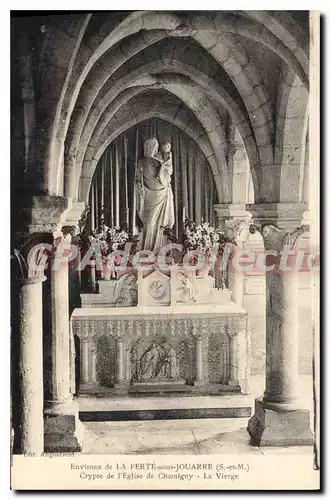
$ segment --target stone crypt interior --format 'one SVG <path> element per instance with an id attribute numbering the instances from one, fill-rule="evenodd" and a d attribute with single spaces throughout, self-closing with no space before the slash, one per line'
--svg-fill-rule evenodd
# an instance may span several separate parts
<path id="1" fill-rule="evenodd" d="M 11 111 L 12 341 L 12 432 L 14 453 L 40 453 L 44 451 L 75 451 L 85 453 L 217 453 L 233 447 L 243 452 L 258 452 L 276 446 L 312 445 L 314 424 L 312 391 L 313 333 L 314 328 L 311 272 L 266 274 L 255 269 L 242 272 L 224 271 L 221 283 L 211 274 L 201 279 L 187 276 L 198 289 L 194 304 L 181 299 L 174 285 L 181 271 L 179 264 L 167 275 L 156 269 L 148 275 L 131 271 L 109 280 L 91 265 L 81 272 L 76 271 L 79 257 L 55 270 L 51 265 L 60 243 L 77 244 L 81 231 L 91 234 L 104 222 L 108 227 L 127 226 L 134 236 L 144 231 L 137 214 L 136 176 L 146 141 L 155 137 L 160 145 L 171 142 L 174 234 L 182 237 L 185 216 L 198 224 L 208 222 L 235 240 L 238 249 L 259 253 L 268 250 L 279 251 L 287 245 L 291 252 L 315 246 L 310 211 L 312 166 L 309 151 L 309 20 L 307 11 L 135 11 L 60 14 L 11 17 Z M 142 361 L 153 352 L 167 355 L 156 377 L 151 364 L 142 371 Z M 28 253 L 36 245 L 40 245 L 38 270 L 28 268 Z M 163 295 L 148 296 L 147 291 L 155 284 L 165 290 Z"/>

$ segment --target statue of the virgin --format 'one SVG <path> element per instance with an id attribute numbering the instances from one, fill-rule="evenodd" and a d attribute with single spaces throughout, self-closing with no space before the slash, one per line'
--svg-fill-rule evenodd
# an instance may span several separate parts
<path id="1" fill-rule="evenodd" d="M 136 190 L 137 212 L 140 219 L 143 225 L 143 230 L 142 249 L 151 250 L 157 253 L 166 242 L 161 226 L 169 226 L 171 229 L 174 225 L 174 209 L 173 194 L 171 184 L 172 166 L 171 161 L 165 161 L 158 152 L 159 145 L 156 138 L 152 138 L 144 142 L 144 157 L 138 163 L 136 178 Z M 163 175 L 164 168 L 166 168 L 166 175 Z"/>

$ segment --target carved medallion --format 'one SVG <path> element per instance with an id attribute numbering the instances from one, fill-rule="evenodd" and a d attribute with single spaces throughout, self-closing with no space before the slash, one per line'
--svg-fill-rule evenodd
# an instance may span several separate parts
<path id="1" fill-rule="evenodd" d="M 166 289 L 164 284 L 159 280 L 156 280 L 149 285 L 148 290 L 151 297 L 155 299 L 159 300 L 165 297 L 166 293 Z"/>

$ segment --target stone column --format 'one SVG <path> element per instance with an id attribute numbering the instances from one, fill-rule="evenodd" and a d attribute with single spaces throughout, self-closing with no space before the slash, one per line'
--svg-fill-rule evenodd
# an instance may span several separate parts
<path id="1" fill-rule="evenodd" d="M 195 338 L 195 342 L 196 364 L 196 377 L 194 383 L 195 386 L 199 386 L 204 384 L 203 357 L 203 349 L 202 351 L 203 342 L 202 337 L 198 336 Z"/>
<path id="2" fill-rule="evenodd" d="M 51 263 L 48 263 L 47 275 L 48 279 L 42 288 L 40 284 L 34 285 L 27 280 L 18 296 L 22 306 L 26 312 L 21 323 L 18 318 L 14 318 L 14 323 L 26 338 L 26 343 L 17 349 L 18 363 L 13 378 L 20 377 L 13 384 L 13 407 L 17 399 L 27 405 L 26 415 L 39 415 L 39 420 L 33 417 L 33 435 L 29 432 L 29 447 L 40 449 L 40 431 L 44 430 L 44 451 L 81 451 L 79 431 L 82 427 L 77 417 L 77 408 L 74 406 L 70 389 L 69 315 L 67 302 L 68 296 L 68 279 L 67 268 L 60 271 L 59 276 L 53 276 Z M 44 274 L 44 259 L 47 255 L 44 250 L 51 251 L 54 237 L 58 238 L 60 229 L 65 225 L 74 226 L 85 207 L 85 203 L 73 202 L 63 197 L 41 195 L 32 197 L 26 205 L 18 205 L 13 222 L 12 232 L 15 248 L 21 248 L 28 252 L 27 238 L 33 238 L 30 244 L 41 243 L 43 248 L 39 260 L 39 252 L 36 252 L 38 268 L 36 272 Z M 30 262 L 26 262 L 25 269 L 28 278 L 40 277 L 31 267 Z M 25 426 L 32 423 L 22 414 L 23 421 L 20 427 L 22 436 L 26 436 Z M 43 354 L 37 339 L 42 328 Z M 44 426 L 40 419 L 40 407 L 44 403 Z M 27 353 L 31 356 L 33 351 L 33 360 L 25 360 Z M 21 273 L 25 267 L 20 263 Z M 21 418 L 20 414 L 15 410 L 17 417 Z M 39 380 L 43 376 L 43 384 Z M 44 369 L 43 374 L 38 371 Z M 50 283 L 53 277 L 54 283 Z M 13 334 L 17 332 L 15 327 Z M 16 432 L 16 437 L 20 434 Z"/>
<path id="3" fill-rule="evenodd" d="M 117 393 L 123 395 L 128 393 L 128 389 L 129 381 L 127 380 L 126 359 L 126 354 L 125 350 L 126 344 L 125 339 L 122 335 L 126 330 L 126 324 L 127 326 L 127 331 L 129 338 L 131 335 L 133 326 L 132 322 L 128 322 L 128 324 L 124 321 L 118 321 L 115 328 L 116 334 L 116 379 L 115 388 Z"/>
<path id="4" fill-rule="evenodd" d="M 91 289 L 94 293 L 96 290 L 96 268 L 95 261 L 93 260 L 91 260 L 90 265 L 90 283 Z"/>
<path id="5" fill-rule="evenodd" d="M 50 276 L 50 313 L 51 318 L 50 331 L 44 333 L 47 337 L 45 348 L 49 351 L 48 366 L 50 373 L 46 380 L 45 404 L 44 408 L 45 446 L 45 451 L 81 451 L 81 446 L 84 427 L 78 419 L 78 406 L 73 400 L 70 383 L 70 336 L 69 313 L 68 282 L 68 263 L 60 256 L 66 251 L 60 245 L 64 243 L 69 244 L 71 240 L 70 234 L 65 237 L 58 236 L 55 240 L 54 251 L 49 272 Z"/>
<path id="6" fill-rule="evenodd" d="M 124 340 L 122 337 L 118 337 L 116 341 L 117 355 L 117 363 L 116 380 L 117 384 L 123 384 L 125 381 L 125 369 L 124 348 Z"/>
<path id="7" fill-rule="evenodd" d="M 43 405 L 43 378 L 42 365 L 43 361 L 42 350 L 42 283 L 45 279 L 44 275 L 33 278 L 22 279 L 18 291 L 18 301 L 19 311 L 17 343 L 13 348 L 13 356 L 18 358 L 17 366 L 14 367 L 17 380 L 16 393 L 13 394 L 13 420 L 14 434 L 13 453 L 24 454 L 41 454 L 44 450 Z"/>
<path id="8" fill-rule="evenodd" d="M 229 333 L 229 374 L 228 385 L 233 386 L 239 388 L 238 371 L 238 354 L 237 349 L 238 351 L 237 333 L 236 332 L 233 334 Z"/>
<path id="9" fill-rule="evenodd" d="M 228 259 L 227 274 L 227 281 L 228 287 L 232 292 L 232 300 L 241 307 L 243 303 L 244 281 L 245 277 L 244 266 L 245 264 L 240 261 L 240 253 L 245 250 L 245 245 L 250 224 L 251 224 L 251 214 L 245 210 L 245 205 L 215 205 L 214 207 L 218 227 L 222 228 L 227 237 L 233 239 L 236 243 L 232 248 L 232 258 Z"/>
<path id="10" fill-rule="evenodd" d="M 80 383 L 83 384 L 88 384 L 90 380 L 89 369 L 89 339 L 87 338 L 81 338 L 80 341 Z"/>
<path id="11" fill-rule="evenodd" d="M 227 151 L 228 159 L 228 170 L 232 175 L 232 200 L 233 204 L 244 204 L 249 202 L 249 179 L 251 174 L 250 171 L 249 162 L 244 144 L 240 136 L 236 127 L 235 126 L 231 134 L 232 136 L 228 145 Z"/>
<path id="12" fill-rule="evenodd" d="M 96 367 L 97 357 L 97 343 L 95 338 L 93 338 L 91 342 L 91 349 L 90 360 L 91 364 L 90 369 L 90 377 L 91 383 L 96 384 L 97 384 L 97 371 Z"/>
<path id="13" fill-rule="evenodd" d="M 312 444 L 312 439 L 309 411 L 302 409 L 297 389 L 298 375 L 298 273 L 295 267 L 297 263 L 297 251 L 296 244 L 300 235 L 306 231 L 307 227 L 292 229 L 294 221 L 298 225 L 302 219 L 295 221 L 291 212 L 289 224 L 286 220 L 277 220 L 278 227 L 271 225 L 262 225 L 262 234 L 264 238 L 266 253 L 266 265 L 270 267 L 266 271 L 267 300 L 266 305 L 266 388 L 263 396 L 255 400 L 255 414 L 250 420 L 248 426 L 252 444 L 263 445 L 293 445 Z"/>

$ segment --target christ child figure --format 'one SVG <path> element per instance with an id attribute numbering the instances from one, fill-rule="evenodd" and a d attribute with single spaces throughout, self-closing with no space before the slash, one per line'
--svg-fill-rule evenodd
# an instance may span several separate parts
<path id="1" fill-rule="evenodd" d="M 161 164 L 159 172 L 158 177 L 161 183 L 165 185 L 169 185 L 171 181 L 171 176 L 173 172 L 171 145 L 168 141 L 161 146 L 161 154 L 159 158 L 161 160 Z"/>

